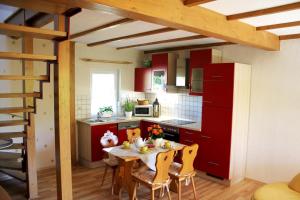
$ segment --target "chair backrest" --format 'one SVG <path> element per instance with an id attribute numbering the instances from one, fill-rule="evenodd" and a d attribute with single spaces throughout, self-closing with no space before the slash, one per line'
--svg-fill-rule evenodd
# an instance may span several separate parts
<path id="1" fill-rule="evenodd" d="M 195 158 L 197 155 L 198 148 L 198 144 L 194 144 L 190 146 L 185 146 L 182 151 L 182 166 L 178 173 L 180 174 L 178 175 L 185 175 L 193 172 L 194 170 L 194 166 L 193 166 Z"/>
<path id="2" fill-rule="evenodd" d="M 137 138 L 141 137 L 141 132 L 140 128 L 136 128 L 132 129 L 127 129 L 127 138 L 130 143 L 134 143 L 134 140 Z"/>
<path id="3" fill-rule="evenodd" d="M 169 178 L 169 176 L 168 174 L 170 166 L 173 161 L 174 156 L 175 152 L 174 150 L 170 150 L 170 151 L 158 153 L 156 157 L 156 174 L 154 178 L 153 183 L 162 183 L 166 182 Z"/>

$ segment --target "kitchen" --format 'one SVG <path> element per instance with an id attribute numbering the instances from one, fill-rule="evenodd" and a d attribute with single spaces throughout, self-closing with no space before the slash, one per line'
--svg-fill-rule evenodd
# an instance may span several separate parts
<path id="1" fill-rule="evenodd" d="M 30 191 L 30 196 L 39 196 L 43 199 L 54 198 L 55 194 L 42 183 L 49 181 L 52 189 L 60 186 L 60 170 L 66 170 L 65 176 L 73 178 L 73 186 L 68 182 L 60 192 L 73 193 L 74 199 L 102 199 L 134 197 L 132 176 L 128 177 L 129 172 L 136 172 L 131 168 L 146 166 L 155 172 L 154 152 L 172 148 L 176 153 L 175 162 L 182 162 L 180 157 L 184 147 L 191 147 L 197 144 L 198 149 L 192 166 L 196 185 L 186 180 L 188 185 L 182 184 L 182 198 L 219 199 L 234 199 L 239 198 L 260 200 L 256 195 L 270 183 L 283 181 L 288 182 L 299 172 L 297 152 L 298 130 L 297 116 L 298 112 L 298 64 L 299 40 L 293 36 L 282 36 L 282 33 L 290 34 L 289 30 L 278 31 L 266 26 L 273 23 L 269 18 L 259 24 L 246 17 L 245 22 L 262 30 L 248 35 L 258 35 L 259 40 L 238 40 L 245 37 L 236 33 L 233 40 L 223 31 L 224 37 L 217 35 L 203 35 L 188 26 L 162 22 L 147 18 L 140 19 L 134 15 L 125 15 L 104 9 L 94 10 L 84 4 L 78 3 L 82 8 L 74 8 L 68 17 L 70 24 L 67 34 L 70 45 L 70 65 L 75 66 L 63 80 L 67 85 L 59 89 L 64 92 L 59 96 L 66 98 L 60 105 L 62 109 L 53 109 L 57 105 L 57 81 L 55 61 L 50 61 L 46 67 L 42 66 L 43 60 L 35 63 L 35 75 L 39 75 L 40 82 L 34 82 L 32 94 L 15 94 L 20 86 L 19 82 L 12 80 L 19 77 L 10 77 L 11 82 L 1 85 L 1 98 L 14 98 L 19 95 L 27 101 L 27 95 L 34 98 L 34 104 L 29 106 L 24 112 L 35 113 L 35 136 L 26 138 L 20 127 L 0 128 L 4 138 L 9 130 L 13 136 L 13 143 L 24 145 L 29 147 L 12 146 L 7 148 L 22 148 L 12 151 L 22 156 L 16 170 L 0 159 L 0 185 L 16 198 L 25 193 L 24 184 L 37 189 Z M 19 31 L 17 26 L 8 27 L 4 26 L 4 20 L 9 21 L 13 12 L 24 12 L 22 16 L 31 20 L 27 10 L 19 11 L 14 2 L 8 2 L 14 7 L 6 6 L 3 10 L 9 13 L 3 17 L 0 29 L 7 28 L 9 37 L 0 35 L 3 51 L 23 51 L 24 44 L 16 35 L 10 36 L 12 29 Z M 188 7 L 176 0 L 178 8 L 195 10 L 202 9 L 210 13 L 219 12 L 226 15 L 237 13 L 229 2 L 214 1 Z M 34 53 L 52 55 L 57 46 L 46 39 L 50 36 L 44 36 L 33 41 Z M 14 73 L 24 73 L 15 67 L 30 63 L 26 57 L 24 62 L 12 61 L 0 63 L 0 79 Z M 121 152 L 108 148 L 100 142 L 108 135 L 118 139 L 108 140 L 126 153 L 128 157 L 140 159 L 124 164 L 125 157 Z M 280 35 L 281 51 L 268 51 L 277 47 L 267 39 L 270 33 L 268 27 L 273 35 Z M 252 8 L 258 10 L 267 7 L 275 7 L 285 3 L 276 2 L 254 3 Z M 176 198 L 180 194 L 178 185 L 175 181 L 165 187 L 166 192 L 170 189 L 172 198 Z M 0 110 L 1 120 L 17 120 L 20 116 Z M 57 117 L 64 120 L 70 120 L 70 134 L 57 124 Z M 120 158 L 121 165 L 107 167 L 106 159 L 112 156 Z M 136 188 L 137 196 L 149 198 L 149 190 L 143 186 Z M 20 101 L 1 99 L 2 106 L 19 106 Z M 61 143 L 56 139 L 66 135 L 70 135 L 70 142 Z M 70 174 L 64 167 L 64 161 L 71 162 L 73 168 Z M 54 29 L 57 22 L 46 24 L 43 29 Z M 6 179 L 8 174 L 16 189 L 12 190 Z M 24 168 L 26 155 L 30 159 L 31 167 Z M 153 129 L 163 133 L 154 139 Z M 70 110 L 65 118 L 57 112 L 66 112 L 65 108 Z M 140 134 L 141 138 L 132 139 L 131 133 Z M 59 149 L 68 149 L 70 143 L 70 153 Z M 9 107 L 10 112 L 20 111 Z M 0 151 L 7 158 L 7 152 Z M 10 56 L 0 54 L 5 59 Z M 57 129 L 66 134 L 58 134 Z M 289 23 L 283 26 L 296 26 Z M 5 94 L 11 89 L 14 93 Z M 283 23 L 285 18 L 278 17 Z M 45 33 L 38 32 L 37 37 Z M 44 16 L 38 13 L 37 18 Z M 37 183 L 31 177 L 36 177 Z M 278 15 L 286 12 L 279 11 Z M 30 123 L 23 125 L 30 127 Z M 226 13 L 222 8 L 228 9 Z M 45 57 L 50 60 L 55 58 Z M 34 148 L 28 148 L 33 144 Z M 257 16 L 263 18 L 268 16 Z"/>

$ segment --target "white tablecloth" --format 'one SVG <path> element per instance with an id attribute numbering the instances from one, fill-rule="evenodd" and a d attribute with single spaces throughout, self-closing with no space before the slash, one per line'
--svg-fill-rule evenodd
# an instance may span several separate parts
<path id="1" fill-rule="evenodd" d="M 155 171 L 156 169 L 155 162 L 156 164 L 156 157 L 158 153 L 168 151 L 168 149 L 160 148 L 162 147 L 157 147 L 153 148 L 148 152 L 144 154 L 139 153 L 138 149 L 136 148 L 134 144 L 131 144 L 131 148 L 129 149 L 123 149 L 122 146 L 123 145 L 109 148 L 104 148 L 103 150 L 114 156 L 119 157 L 137 157 L 145 163 L 151 170 Z M 173 148 L 176 149 L 181 148 L 185 145 L 179 143 L 171 142 Z"/>

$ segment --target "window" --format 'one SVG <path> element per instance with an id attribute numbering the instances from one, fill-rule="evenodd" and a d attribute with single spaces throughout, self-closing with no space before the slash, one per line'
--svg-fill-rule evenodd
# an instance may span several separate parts
<path id="1" fill-rule="evenodd" d="M 92 116 L 95 116 L 99 110 L 100 107 L 111 106 L 113 107 L 114 114 L 117 110 L 117 106 L 119 89 L 118 78 L 118 71 L 116 70 L 114 71 L 102 71 L 92 72 L 91 77 L 91 112 Z"/>

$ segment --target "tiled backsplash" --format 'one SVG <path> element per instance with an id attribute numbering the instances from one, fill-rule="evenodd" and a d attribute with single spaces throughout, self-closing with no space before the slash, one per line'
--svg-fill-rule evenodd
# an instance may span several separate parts
<path id="1" fill-rule="evenodd" d="M 170 117 L 189 119 L 195 121 L 200 121 L 202 112 L 202 96 L 190 96 L 186 94 L 161 93 L 160 94 L 148 93 L 141 93 L 129 91 L 122 91 L 120 95 L 120 101 L 117 106 L 117 111 L 114 115 L 123 116 L 124 112 L 122 106 L 127 97 L 128 98 L 135 101 L 137 99 L 149 99 L 151 104 L 157 96 L 159 102 L 161 106 L 161 115 L 164 116 L 172 116 Z M 90 96 L 84 95 L 76 95 L 76 118 L 87 118 L 91 117 L 91 101 Z"/>
<path id="2" fill-rule="evenodd" d="M 161 94 L 146 93 L 145 98 L 150 100 L 150 102 L 153 102 L 157 97 L 161 107 L 161 115 L 164 116 L 172 116 L 170 117 L 189 119 L 197 122 L 201 120 L 202 108 L 202 97 L 200 96 L 190 96 L 186 94 L 161 93 Z"/>

